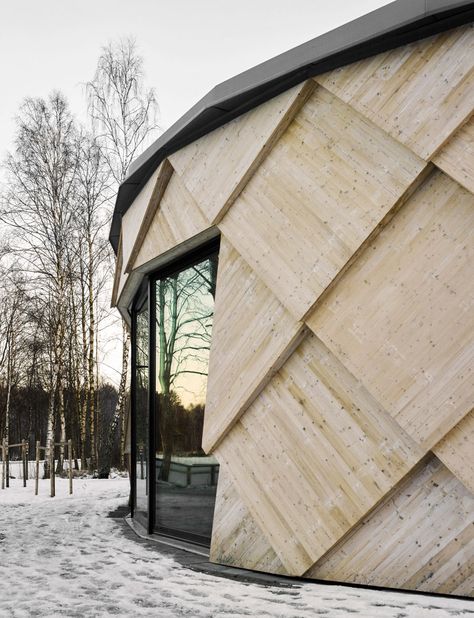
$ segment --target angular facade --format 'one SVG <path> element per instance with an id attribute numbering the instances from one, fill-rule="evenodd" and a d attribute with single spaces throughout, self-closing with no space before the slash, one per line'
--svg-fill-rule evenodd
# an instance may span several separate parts
<path id="1" fill-rule="evenodd" d="M 123 186 L 114 301 L 133 328 L 132 441 L 134 480 L 134 516 L 153 531 L 210 545 L 211 561 L 254 570 L 326 580 L 471 596 L 474 582 L 474 390 L 473 386 L 474 334 L 474 29 L 468 18 L 473 3 L 447 2 L 437 17 L 459 9 L 465 15 L 432 34 L 311 76 L 197 138 L 170 149 L 154 165 L 153 152 L 141 161 L 142 179 L 123 209 Z"/>

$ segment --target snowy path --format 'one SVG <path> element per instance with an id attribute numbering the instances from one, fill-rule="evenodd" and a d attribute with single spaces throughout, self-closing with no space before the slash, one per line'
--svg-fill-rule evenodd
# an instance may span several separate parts
<path id="1" fill-rule="evenodd" d="M 124 504 L 129 482 L 125 479 L 103 480 L 80 480 L 75 482 L 75 496 L 67 496 L 66 481 L 58 481 L 57 498 L 49 499 L 47 480 L 41 483 L 40 496 L 34 497 L 32 481 L 25 490 L 19 480 L 13 480 L 11 489 L 0 491 L 0 618 L 36 617 L 59 618 L 81 618 L 115 616 L 134 617 L 169 617 L 214 618 L 254 616 L 258 618 L 310 618 L 321 616 L 332 618 L 359 616 L 366 618 L 441 618 L 455 616 L 474 616 L 474 605 L 468 601 L 312 584 L 281 588 L 242 583 L 196 572 L 183 567 L 154 549 L 124 537 L 121 526 L 104 514 Z"/>

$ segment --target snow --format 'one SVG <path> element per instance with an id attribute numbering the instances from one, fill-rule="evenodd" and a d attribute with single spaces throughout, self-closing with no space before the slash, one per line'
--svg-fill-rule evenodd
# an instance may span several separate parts
<path id="1" fill-rule="evenodd" d="M 439 618 L 474 615 L 474 606 L 468 601 L 455 599 L 307 583 L 290 587 L 265 586 L 240 582 L 194 571 L 161 554 L 158 546 L 150 547 L 124 535 L 121 523 L 106 517 L 107 513 L 124 504 L 128 494 L 128 479 L 117 478 L 109 480 L 79 479 L 74 482 L 74 495 L 68 496 L 67 480 L 57 479 L 56 498 L 48 497 L 49 481 L 40 481 L 40 496 L 35 496 L 32 480 L 25 489 L 19 479 L 12 480 L 10 489 L 0 490 L 0 618 L 38 617 L 57 618 L 81 618 L 115 616 L 161 618 L 187 616 L 193 618 L 255 617 L 260 618 L 313 618 L 319 616 L 330 618 L 361 616 L 365 618 Z"/>

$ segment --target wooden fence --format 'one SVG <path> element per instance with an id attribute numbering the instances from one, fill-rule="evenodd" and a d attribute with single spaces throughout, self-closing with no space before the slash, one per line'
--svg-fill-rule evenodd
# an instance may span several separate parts
<path id="1" fill-rule="evenodd" d="M 26 487 L 29 474 L 28 466 L 29 456 L 29 446 L 26 440 L 16 444 L 9 444 L 4 439 L 1 446 L 2 462 L 2 474 L 1 489 L 9 488 L 10 472 L 10 465 L 9 450 L 15 448 L 21 448 L 21 462 L 23 482 L 23 486 Z M 50 493 L 51 497 L 55 496 L 56 485 L 55 480 L 55 463 L 54 450 L 56 446 L 67 446 L 69 494 L 73 493 L 72 447 L 72 439 L 65 441 L 55 442 L 51 440 L 49 444 L 49 453 L 48 462 L 50 474 Z M 41 444 L 37 440 L 35 451 L 35 495 L 38 495 L 39 485 L 39 477 L 40 459 L 41 451 L 47 452 L 48 447 L 39 445 Z"/>

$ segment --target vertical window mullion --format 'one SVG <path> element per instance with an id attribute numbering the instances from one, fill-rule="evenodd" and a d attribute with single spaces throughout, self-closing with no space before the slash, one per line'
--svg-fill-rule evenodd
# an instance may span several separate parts
<path id="1" fill-rule="evenodd" d="M 135 514 L 136 494 L 136 469 L 137 463 L 136 454 L 136 405 L 135 401 L 136 385 L 136 309 L 132 309 L 131 328 L 131 386 L 130 409 L 131 418 L 130 421 L 130 427 L 131 433 L 130 438 L 131 442 L 130 447 L 130 484 L 131 490 L 130 494 L 131 510 L 131 515 L 133 518 Z"/>
<path id="2" fill-rule="evenodd" d="M 148 368 L 149 372 L 148 379 L 149 388 L 148 395 L 148 415 L 149 445 L 148 458 L 149 462 L 148 471 L 148 533 L 153 533 L 155 525 L 156 495 L 156 386 L 156 285 L 156 281 L 154 277 L 149 278 L 148 291 L 149 336 L 149 357 Z"/>

